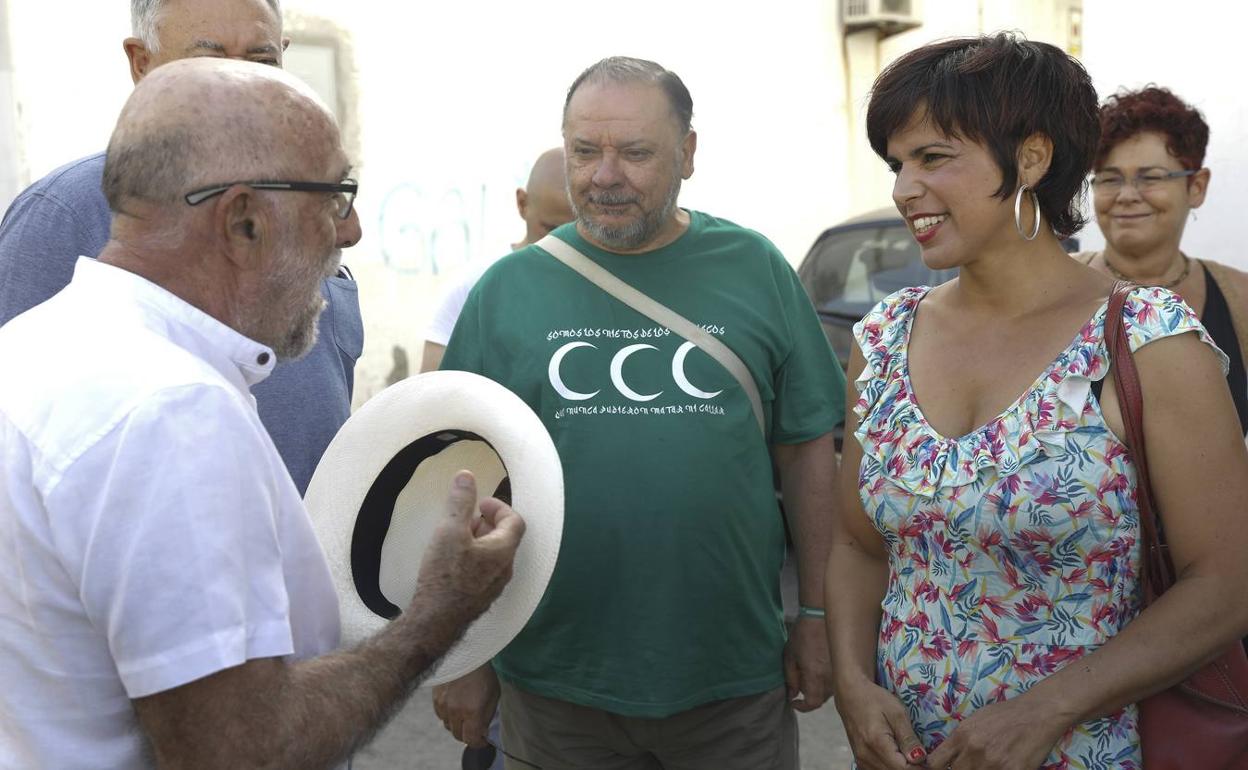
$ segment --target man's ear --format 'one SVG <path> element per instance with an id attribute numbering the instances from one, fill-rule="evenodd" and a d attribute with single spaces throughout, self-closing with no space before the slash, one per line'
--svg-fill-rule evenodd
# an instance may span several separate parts
<path id="1" fill-rule="evenodd" d="M 150 71 L 152 56 L 143 41 L 134 37 L 128 37 L 123 42 L 123 48 L 128 59 L 132 81 L 136 84 Z"/>
<path id="2" fill-rule="evenodd" d="M 516 204 L 521 219 L 527 222 L 527 208 L 528 204 L 527 197 L 527 193 L 524 188 L 517 188 L 515 192 Z"/>
<path id="3" fill-rule="evenodd" d="M 281 49 L 284 53 L 286 51 L 291 43 L 291 37 L 283 37 L 281 41 Z"/>
<path id="4" fill-rule="evenodd" d="M 216 203 L 213 214 L 213 230 L 215 238 L 221 242 L 221 252 L 239 271 L 250 271 L 258 269 L 268 241 L 269 221 L 266 212 L 259 207 L 260 200 L 251 188 L 241 185 L 236 185 L 225 192 Z"/>
<path id="5" fill-rule="evenodd" d="M 686 135 L 681 144 L 682 152 L 682 170 L 681 168 L 682 179 L 688 180 L 694 172 L 694 155 L 696 151 L 697 143 L 697 132 L 691 129 Z"/>
<path id="6" fill-rule="evenodd" d="M 1020 183 L 1026 183 L 1030 188 L 1035 188 L 1048 172 L 1053 156 L 1053 142 L 1048 136 L 1040 132 L 1036 132 L 1024 140 L 1018 150 L 1019 174 Z"/>

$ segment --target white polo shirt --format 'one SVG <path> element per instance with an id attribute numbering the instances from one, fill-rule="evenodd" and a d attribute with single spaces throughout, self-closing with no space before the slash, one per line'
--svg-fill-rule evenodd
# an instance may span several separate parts
<path id="1" fill-rule="evenodd" d="M 338 645 L 338 607 L 329 571 L 299 495 L 259 418 L 249 388 L 266 377 L 274 365 L 273 353 L 140 276 L 91 259 L 79 258 L 72 283 L 56 296 L 0 329 L 0 768 L 127 768 L 147 766 L 144 744 L 129 700 L 170 689 L 257 657 L 311 657 Z"/>

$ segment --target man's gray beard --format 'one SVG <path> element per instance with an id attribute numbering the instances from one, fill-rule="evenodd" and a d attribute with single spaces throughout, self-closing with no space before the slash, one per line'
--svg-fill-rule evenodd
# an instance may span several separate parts
<path id="1" fill-rule="evenodd" d="M 645 214 L 640 218 L 628 224 L 619 226 L 605 226 L 593 220 L 575 204 L 573 197 L 569 193 L 569 199 L 578 222 L 594 241 L 610 250 L 627 251 L 637 250 L 655 237 L 675 211 L 681 186 L 681 180 L 678 175 L 670 188 L 668 194 L 661 207 Z"/>
<path id="2" fill-rule="evenodd" d="M 238 325 L 238 330 L 249 338 L 272 349 L 277 360 L 283 363 L 297 360 L 307 354 L 316 343 L 318 336 L 318 320 L 326 305 L 325 300 L 318 295 L 321 304 L 309 303 L 292 323 L 284 329 L 278 330 L 272 329 L 272 319 L 264 318 L 264 311 L 250 315 Z"/>
<path id="3" fill-rule="evenodd" d="M 275 354 L 279 362 L 289 362 L 304 357 L 314 346 L 318 337 L 318 321 L 327 304 L 322 297 L 319 305 L 311 305 L 302 313 L 297 322 L 279 343 L 272 346 Z"/>
<path id="4" fill-rule="evenodd" d="M 247 335 L 271 348 L 279 362 L 288 362 L 297 360 L 310 352 L 317 340 L 319 318 L 328 305 L 320 293 L 320 281 L 318 281 L 316 296 L 295 312 L 283 318 L 273 318 L 272 314 L 278 309 L 271 305 L 259 309 L 251 319 L 252 324 L 250 328 L 261 333 Z M 306 276 L 297 273 L 308 268 L 303 266 L 293 267 L 301 255 L 289 252 L 283 254 L 279 264 L 275 266 L 273 279 L 282 283 L 291 282 L 302 283 Z M 273 323 L 289 319 L 289 325 L 279 329 L 272 329 Z M 286 238 L 294 238 L 290 233 L 286 233 Z"/>

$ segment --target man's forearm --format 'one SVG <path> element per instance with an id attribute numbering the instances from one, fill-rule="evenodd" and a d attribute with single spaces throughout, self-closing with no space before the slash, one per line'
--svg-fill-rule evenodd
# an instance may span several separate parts
<path id="1" fill-rule="evenodd" d="M 375 733 L 475 618 L 485 611 L 509 579 L 517 547 L 524 532 L 524 521 L 503 503 L 489 497 L 477 504 L 475 482 L 468 472 L 457 474 L 448 498 L 447 517 L 435 532 L 422 558 L 417 592 L 406 611 L 373 637 L 351 649 L 292 664 L 276 658 L 254 659 L 189 683 L 133 701 L 135 712 L 161 767 L 232 768 L 241 766 L 275 768 L 324 768 L 336 764 Z"/>
<path id="2" fill-rule="evenodd" d="M 242 766 L 272 768 L 330 768 L 341 763 L 374 735 L 403 703 L 435 663 L 458 638 L 469 619 L 459 609 L 434 609 L 455 607 L 454 599 L 418 597 L 408 610 L 379 633 L 356 647 L 293 664 L 276 659 L 256 659 L 172 691 L 136 700 L 135 709 L 153 747 L 159 768 L 233 768 Z"/>
<path id="3" fill-rule="evenodd" d="M 293 707 L 287 712 L 288 762 L 284 767 L 331 767 L 370 741 L 406 701 L 434 665 L 459 638 L 467 621 L 450 618 L 446 611 L 434 612 L 435 602 L 418 600 L 382 632 L 349 650 L 291 665 L 285 700 Z"/>
<path id="4" fill-rule="evenodd" d="M 834 440 L 830 433 L 803 444 L 777 446 L 776 451 L 786 514 L 796 550 L 799 587 L 799 601 L 802 605 L 822 608 L 824 604 L 824 582 L 831 539 L 831 520 L 835 498 L 837 465 Z"/>

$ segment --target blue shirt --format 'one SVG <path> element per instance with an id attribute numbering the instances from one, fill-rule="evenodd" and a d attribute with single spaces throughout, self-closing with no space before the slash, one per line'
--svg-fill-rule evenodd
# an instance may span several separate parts
<path id="1" fill-rule="evenodd" d="M 0 325 L 48 299 L 69 284 L 78 255 L 96 257 L 109 239 L 111 212 L 102 191 L 104 153 L 99 153 L 63 166 L 37 182 L 18 196 L 0 221 Z M 253 388 L 261 418 L 301 495 L 330 440 L 349 416 L 355 363 L 362 351 L 363 333 L 356 282 L 344 276 L 324 280 L 321 290 L 329 305 L 320 317 L 318 339 L 313 349 L 300 360 L 279 364 L 268 379 Z"/>

